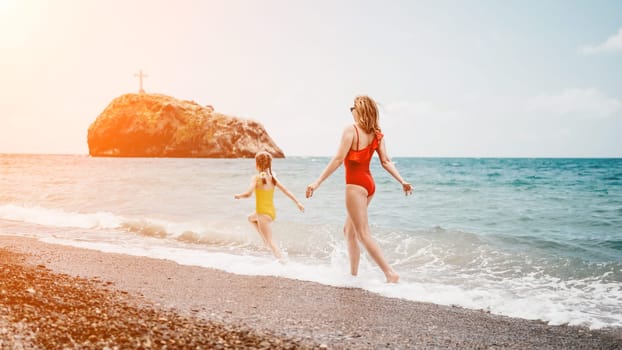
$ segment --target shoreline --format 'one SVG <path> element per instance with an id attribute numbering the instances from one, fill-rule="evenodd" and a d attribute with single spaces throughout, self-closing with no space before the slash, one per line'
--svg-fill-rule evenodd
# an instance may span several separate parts
<path id="1" fill-rule="evenodd" d="M 153 309 L 155 313 L 167 314 L 166 319 L 178 317 L 181 321 L 196 325 L 209 324 L 229 335 L 241 330 L 259 339 L 253 347 L 261 347 L 274 348 L 278 344 L 295 348 L 317 348 L 321 347 L 357 349 L 378 348 L 501 348 L 622 349 L 622 328 L 608 328 L 597 330 L 576 326 L 550 326 L 543 322 L 496 315 L 481 311 L 385 297 L 360 289 L 333 287 L 311 282 L 264 276 L 243 276 L 201 267 L 180 265 L 172 261 L 108 253 L 40 242 L 36 239 L 12 236 L 0 236 L 0 249 L 23 256 L 16 264 L 24 269 L 38 269 L 63 279 L 79 279 L 88 282 L 82 290 L 128 299 L 135 310 Z M 4 306 L 0 304 L 0 342 L 5 336 L 1 329 L 13 329 L 6 325 Z M 118 324 L 119 334 L 131 335 L 131 325 Z M 168 334 L 173 337 L 185 335 L 174 328 Z M 240 343 L 241 347 L 252 346 Z"/>

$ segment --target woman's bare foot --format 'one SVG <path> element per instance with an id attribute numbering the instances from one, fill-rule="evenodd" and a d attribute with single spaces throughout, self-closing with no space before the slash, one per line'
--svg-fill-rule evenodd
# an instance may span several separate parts
<path id="1" fill-rule="evenodd" d="M 386 275 L 386 282 L 389 283 L 398 283 L 400 276 L 394 271 L 392 271 L 387 274 Z"/>

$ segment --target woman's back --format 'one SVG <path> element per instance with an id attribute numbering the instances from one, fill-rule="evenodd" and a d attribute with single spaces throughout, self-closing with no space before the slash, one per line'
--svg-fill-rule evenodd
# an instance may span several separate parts
<path id="1" fill-rule="evenodd" d="M 370 146 L 376 137 L 376 133 L 367 133 L 359 126 L 355 124 L 353 126 L 355 131 L 355 135 L 352 142 L 351 150 L 356 151 L 360 151 Z"/>

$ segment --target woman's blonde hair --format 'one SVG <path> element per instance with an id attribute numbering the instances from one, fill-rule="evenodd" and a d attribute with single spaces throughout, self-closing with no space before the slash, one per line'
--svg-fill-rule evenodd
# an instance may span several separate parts
<path id="1" fill-rule="evenodd" d="M 260 172 L 265 172 L 271 176 L 273 184 L 276 185 L 276 180 L 272 173 L 271 167 L 272 157 L 270 153 L 263 151 L 261 151 L 255 154 L 256 165 Z M 264 185 L 267 184 L 266 177 L 262 177 L 262 181 Z"/>
<path id="2" fill-rule="evenodd" d="M 354 102 L 354 107 L 357 113 L 358 120 L 358 124 L 362 127 L 365 132 L 370 133 L 380 132 L 381 130 L 379 124 L 379 115 L 378 108 L 376 103 L 371 97 L 364 95 L 360 95 L 355 97 Z"/>

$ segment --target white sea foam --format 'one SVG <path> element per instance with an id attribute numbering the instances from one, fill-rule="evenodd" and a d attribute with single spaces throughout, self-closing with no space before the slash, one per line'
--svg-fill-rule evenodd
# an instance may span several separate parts
<path id="1" fill-rule="evenodd" d="M 62 209 L 51 209 L 38 206 L 20 206 L 11 204 L 0 205 L 0 219 L 19 221 L 53 227 L 97 228 L 117 228 L 123 220 L 111 213 L 105 212 L 88 213 L 84 214 L 82 213 L 68 212 Z"/>

